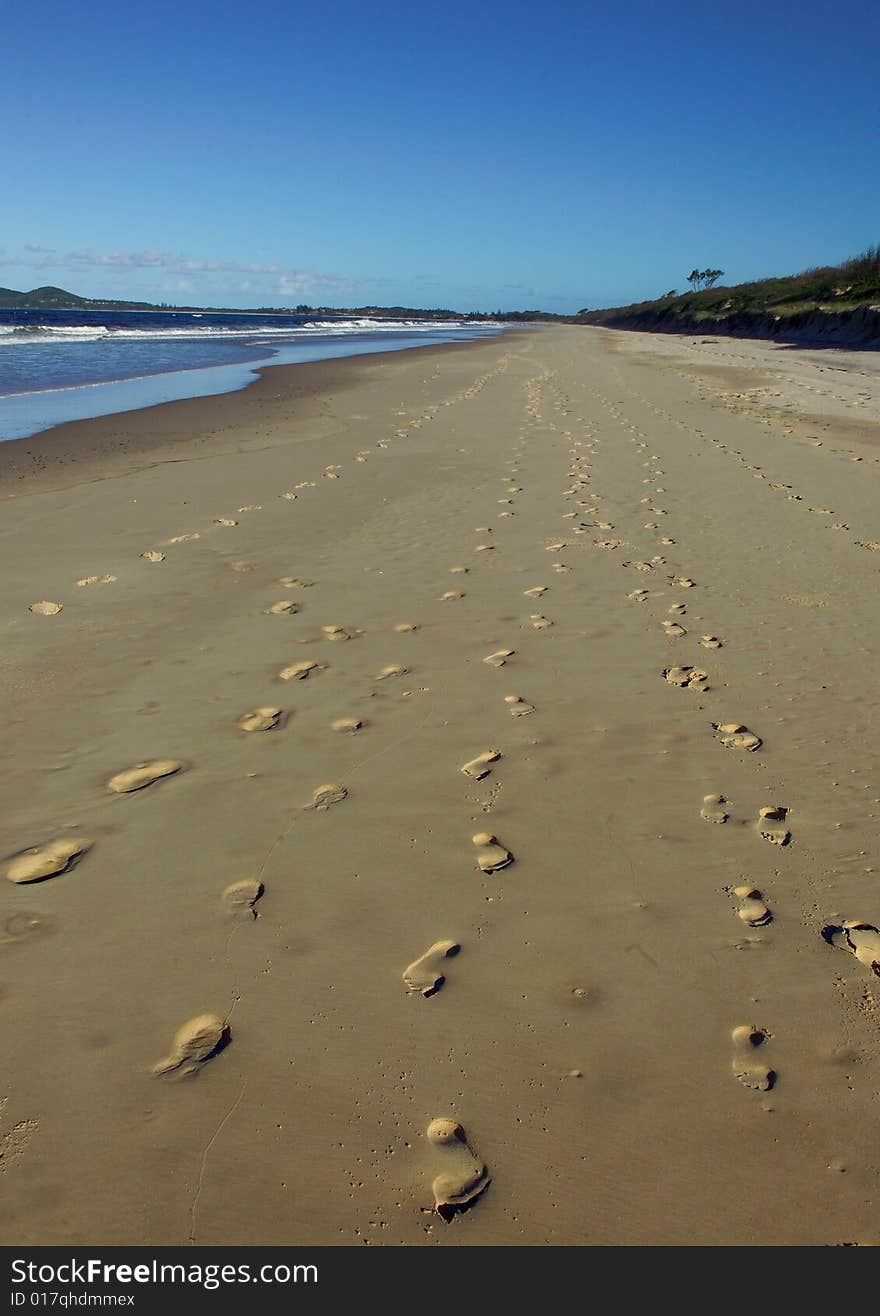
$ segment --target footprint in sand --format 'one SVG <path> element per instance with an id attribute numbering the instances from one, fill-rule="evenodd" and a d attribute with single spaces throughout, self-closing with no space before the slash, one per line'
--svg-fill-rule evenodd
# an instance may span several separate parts
<path id="1" fill-rule="evenodd" d="M 245 878 L 228 885 L 222 893 L 222 902 L 229 912 L 236 915 L 250 915 L 254 920 L 259 916 L 255 906 L 264 893 L 263 883 L 257 878 Z"/>
<path id="2" fill-rule="evenodd" d="M 498 840 L 495 835 L 487 832 L 476 833 L 472 838 L 473 843 L 477 848 L 477 865 L 483 873 L 490 874 L 505 868 L 514 862 L 514 857 Z"/>
<path id="3" fill-rule="evenodd" d="M 683 636 L 687 633 L 685 628 L 675 621 L 667 620 L 663 620 L 662 625 L 667 636 L 671 638 L 679 638 Z"/>
<path id="4" fill-rule="evenodd" d="M 229 1038 L 229 1027 L 225 1020 L 216 1015 L 207 1013 L 191 1019 L 180 1027 L 173 1038 L 171 1051 L 153 1067 L 153 1074 L 158 1076 L 177 1071 L 181 1077 L 195 1073 L 200 1065 L 209 1059 L 225 1046 Z"/>
<path id="5" fill-rule="evenodd" d="M 331 642 L 345 642 L 352 638 L 352 634 L 344 627 L 337 625 L 326 625 L 321 627 L 322 632 L 325 638 Z"/>
<path id="6" fill-rule="evenodd" d="M 509 695 L 504 697 L 504 701 L 508 706 L 508 710 L 511 716 L 519 717 L 533 713 L 535 708 L 520 697 L 516 695 Z"/>
<path id="7" fill-rule="evenodd" d="M 264 614 L 277 616 L 284 615 L 294 615 L 300 611 L 300 605 L 296 602 L 292 600 L 283 600 L 275 603 L 264 609 Z"/>
<path id="8" fill-rule="evenodd" d="M 667 609 L 668 613 L 678 615 L 684 615 L 687 611 L 686 605 L 681 602 L 675 602 Z"/>
<path id="9" fill-rule="evenodd" d="M 452 574 L 467 574 L 470 569 L 466 566 L 457 565 L 449 568 L 449 572 Z"/>
<path id="10" fill-rule="evenodd" d="M 701 810 L 701 817 L 705 820 L 717 824 L 724 824 L 730 818 L 726 808 L 728 802 L 722 794 L 711 794 L 703 797 L 703 802 Z"/>
<path id="11" fill-rule="evenodd" d="M 293 491 L 284 491 L 278 496 L 283 500 L 290 501 L 294 501 L 298 499 L 298 494 Z"/>
<path id="12" fill-rule="evenodd" d="M 685 577 L 679 577 L 673 582 L 682 588 L 694 588 L 696 583 L 693 579 Z"/>
<path id="13" fill-rule="evenodd" d="M 12 857 L 5 870 L 4 876 L 15 885 L 39 881 L 71 871 L 85 853 L 91 849 L 93 842 L 81 837 L 55 838 L 41 846 L 29 848 Z"/>
<path id="14" fill-rule="evenodd" d="M 540 597 L 547 592 L 548 587 L 542 585 L 532 587 L 523 591 L 524 596 L 530 598 L 536 598 Z"/>
<path id="15" fill-rule="evenodd" d="M 46 600 L 41 600 L 30 605 L 28 610 L 35 614 L 47 616 L 55 616 L 63 610 L 63 605 L 58 603 Z"/>
<path id="16" fill-rule="evenodd" d="M 475 547 L 474 551 L 479 552 L 494 551 L 495 546 L 491 544 L 480 544 Z"/>
<path id="17" fill-rule="evenodd" d="M 195 541 L 200 539 L 200 534 L 197 532 L 191 532 L 170 538 L 166 543 L 169 545 Z"/>
<path id="18" fill-rule="evenodd" d="M 450 590 L 445 592 L 439 597 L 439 601 L 451 601 L 463 598 L 466 594 L 462 591 L 454 590 Z"/>
<path id="19" fill-rule="evenodd" d="M 174 760 L 153 760 L 137 764 L 112 776 L 106 783 L 106 789 L 113 793 L 129 793 L 141 790 L 164 778 L 180 772 L 184 766 L 182 762 Z"/>
<path id="20" fill-rule="evenodd" d="M 763 742 L 760 737 L 751 732 L 745 725 L 733 722 L 721 724 L 712 724 L 720 743 L 724 746 L 753 752 L 760 748 Z"/>
<path id="21" fill-rule="evenodd" d="M 303 578 L 288 576 L 284 576 L 278 579 L 277 583 L 286 588 L 307 588 L 312 586 L 314 582 Z"/>
<path id="22" fill-rule="evenodd" d="M 416 631 L 420 628 L 418 624 L 409 622 L 396 623 L 392 628 L 392 630 L 397 633 L 407 633 Z"/>
<path id="23" fill-rule="evenodd" d="M 529 619 L 532 629 L 544 629 L 550 627 L 554 624 L 552 620 L 541 614 L 531 614 Z"/>
<path id="24" fill-rule="evenodd" d="M 285 681 L 292 680 L 303 680 L 309 678 L 311 674 L 321 669 L 318 663 L 313 661 L 305 660 L 280 669 L 278 673 L 278 678 Z"/>
<path id="25" fill-rule="evenodd" d="M 381 668 L 379 672 L 374 675 L 373 679 L 377 681 L 389 679 L 401 676 L 407 674 L 408 670 L 405 666 L 392 664 Z"/>
<path id="26" fill-rule="evenodd" d="M 348 789 L 342 784 L 327 784 L 319 787 L 313 792 L 312 802 L 303 807 L 307 810 L 314 810 L 323 811 L 344 800 L 348 795 Z"/>
<path id="27" fill-rule="evenodd" d="M 57 921 L 40 913 L 29 911 L 19 911 L 5 917 L 0 924 L 0 945 L 16 944 L 50 935 L 58 929 Z"/>
<path id="28" fill-rule="evenodd" d="M 106 575 L 102 576 L 91 576 L 75 581 L 76 587 L 84 587 L 96 584 L 103 584 L 116 582 L 118 578 L 114 575 Z"/>
<path id="29" fill-rule="evenodd" d="M 763 1091 L 770 1090 L 773 1086 L 776 1078 L 775 1071 L 753 1058 L 755 1051 L 767 1041 L 767 1034 L 756 1027 L 743 1025 L 733 1029 L 731 1035 L 734 1047 L 733 1071 L 738 1080 L 746 1087 Z"/>
<path id="30" fill-rule="evenodd" d="M 485 1191 L 491 1180 L 486 1166 L 477 1156 L 469 1144 L 463 1127 L 453 1118 L 443 1117 L 432 1120 L 427 1129 L 427 1138 L 434 1151 L 438 1172 L 432 1182 L 434 1209 L 444 1221 L 450 1221 L 458 1211 L 467 1208 Z"/>
<path id="31" fill-rule="evenodd" d="M 331 728 L 334 732 L 354 734 L 364 728 L 364 723 L 361 719 L 355 718 L 341 718 L 336 720 L 331 724 Z"/>
<path id="32" fill-rule="evenodd" d="M 764 806 L 759 811 L 759 817 L 757 825 L 759 833 L 764 840 L 779 846 L 786 846 L 792 841 L 791 833 L 784 824 L 789 810 L 783 806 Z"/>
<path id="33" fill-rule="evenodd" d="M 438 992 L 445 982 L 445 975 L 441 966 L 443 961 L 458 954 L 460 950 L 460 944 L 452 940 L 441 940 L 436 942 L 421 956 L 406 968 L 402 977 L 408 993 L 420 993 L 427 998 Z"/>
<path id="34" fill-rule="evenodd" d="M 279 727 L 282 723 L 284 715 L 281 709 L 276 707 L 260 707 L 245 714 L 239 719 L 237 725 L 244 732 L 255 732 L 268 731 Z"/>
<path id="35" fill-rule="evenodd" d="M 486 664 L 498 668 L 504 666 L 507 660 L 514 655 L 515 651 L 503 649 L 489 655 L 482 660 Z"/>
<path id="36" fill-rule="evenodd" d="M 702 646 L 708 649 L 716 649 L 723 647 L 723 643 L 717 636 L 710 634 L 702 635 L 700 642 Z"/>
<path id="37" fill-rule="evenodd" d="M 140 555 L 142 559 L 153 563 L 165 561 L 167 556 L 159 550 L 147 550 Z"/>
<path id="38" fill-rule="evenodd" d="M 750 927 L 760 927 L 769 924 L 772 920 L 772 913 L 764 901 L 760 890 L 750 885 L 742 885 L 734 888 L 732 893 L 740 903 L 737 909 L 737 916 Z"/>
<path id="39" fill-rule="evenodd" d="M 708 674 L 701 669 L 690 666 L 674 666 L 663 670 L 663 675 L 667 682 L 679 688 L 685 688 L 694 689 L 704 693 L 709 690 L 708 679 Z"/>
<path id="40" fill-rule="evenodd" d="M 648 590 L 638 589 L 630 592 L 627 596 L 628 600 L 642 603 L 646 601 L 649 596 Z"/>
<path id="41" fill-rule="evenodd" d="M 872 973 L 880 978 L 880 930 L 872 924 L 858 920 L 847 920 L 839 925 L 828 924 L 821 929 L 821 935 L 830 946 L 848 950 Z"/>
<path id="42" fill-rule="evenodd" d="M 214 518 L 212 524 L 223 527 L 233 527 L 239 524 L 237 520 L 229 518 Z"/>
<path id="43" fill-rule="evenodd" d="M 262 510 L 261 505 L 248 505 L 237 508 L 237 510 L 240 514 L 249 512 Z"/>
<path id="44" fill-rule="evenodd" d="M 501 759 L 501 752 L 497 750 L 489 750 L 479 755 L 470 761 L 461 766 L 462 773 L 476 780 L 481 780 L 491 774 L 491 765 Z"/>

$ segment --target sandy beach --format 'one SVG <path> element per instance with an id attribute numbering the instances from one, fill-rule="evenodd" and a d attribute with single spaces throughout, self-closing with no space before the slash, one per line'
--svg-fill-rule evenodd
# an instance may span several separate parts
<path id="1" fill-rule="evenodd" d="M 633 1245 L 876 1244 L 880 1056 L 880 861 L 877 856 L 880 418 L 878 355 L 562 326 L 460 345 L 268 370 L 250 390 L 66 426 L 0 447 L 4 738 L 0 931 L 5 1077 L 0 1097 L 0 1194 L 4 1240 L 17 1244 Z"/>

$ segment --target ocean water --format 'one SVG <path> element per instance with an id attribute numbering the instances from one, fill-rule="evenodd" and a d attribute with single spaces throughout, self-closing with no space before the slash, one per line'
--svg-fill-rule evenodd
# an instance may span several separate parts
<path id="1" fill-rule="evenodd" d="M 159 403 L 238 390 L 252 382 L 261 366 L 288 364 L 459 341 L 496 334 L 503 328 L 495 322 L 394 320 L 321 320 L 310 317 L 176 312 L 22 311 L 0 309 L 0 441 L 30 436 L 61 423 L 141 408 Z"/>

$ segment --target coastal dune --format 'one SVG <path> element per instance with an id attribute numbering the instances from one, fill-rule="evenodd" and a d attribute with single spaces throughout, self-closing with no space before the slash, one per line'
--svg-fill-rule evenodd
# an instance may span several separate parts
<path id="1" fill-rule="evenodd" d="M 6 1076 L 0 1099 L 0 1176 L 4 1238 L 17 1244 L 876 1244 L 876 1124 L 880 1066 L 877 708 L 880 422 L 869 354 L 847 354 L 864 387 L 836 392 L 817 353 L 786 353 L 578 327 L 554 327 L 462 345 L 269 370 L 247 391 L 90 421 L 1 446 L 3 689 L 7 749 L 2 774 L 0 929 Z"/>

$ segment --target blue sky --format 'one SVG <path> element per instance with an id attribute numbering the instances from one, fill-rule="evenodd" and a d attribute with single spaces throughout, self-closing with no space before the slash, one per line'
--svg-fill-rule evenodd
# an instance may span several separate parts
<path id="1" fill-rule="evenodd" d="M 36 1 L 6 8 L 2 22 L 0 284 L 23 289 L 51 282 L 87 295 L 231 306 L 400 304 L 478 309 L 537 307 L 561 311 L 623 303 L 683 287 L 693 266 L 723 268 L 726 283 L 837 261 L 880 241 L 880 86 L 877 79 L 880 18 L 878 0 L 739 0 L 729 4 L 692 0 L 469 1 L 267 0 L 247 8 L 238 0 Z"/>

